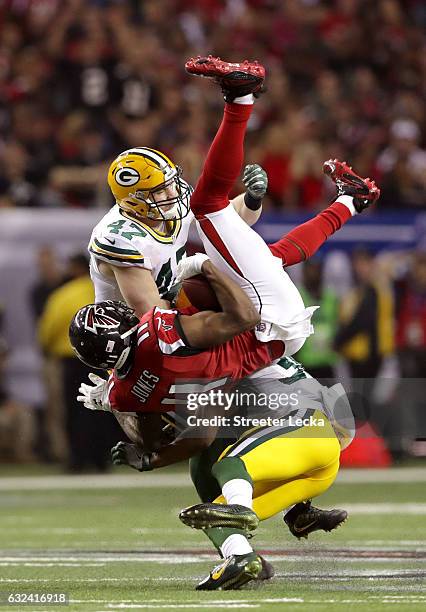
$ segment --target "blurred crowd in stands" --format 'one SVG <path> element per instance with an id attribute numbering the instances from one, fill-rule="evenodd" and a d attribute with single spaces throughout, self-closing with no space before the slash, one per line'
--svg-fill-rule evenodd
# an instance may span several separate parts
<path id="1" fill-rule="evenodd" d="M 248 58 L 261 60 L 268 69 L 268 92 L 256 105 L 247 141 L 247 161 L 260 163 L 268 171 L 270 186 L 266 206 L 273 210 L 311 210 L 325 205 L 331 194 L 322 174 L 322 162 L 331 156 L 348 160 L 361 175 L 373 177 L 382 188 L 381 210 L 389 208 L 425 209 L 426 170 L 424 85 L 426 74 L 425 40 L 426 10 L 423 0 L 153 0 L 1 0 L 0 5 L 0 207 L 108 206 L 111 202 L 105 180 L 107 164 L 124 148 L 144 145 L 163 150 L 182 166 L 187 180 L 194 183 L 223 105 L 215 87 L 187 76 L 182 67 L 187 56 L 210 53 L 232 60 Z"/>

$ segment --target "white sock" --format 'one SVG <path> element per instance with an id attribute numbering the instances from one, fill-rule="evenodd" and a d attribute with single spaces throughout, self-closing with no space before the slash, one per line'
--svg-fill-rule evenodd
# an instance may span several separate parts
<path id="1" fill-rule="evenodd" d="M 232 534 L 227 538 L 221 546 L 220 549 L 224 558 L 230 557 L 232 555 L 240 555 L 249 553 L 254 551 L 253 550 L 248 541 L 243 535 L 239 534 Z"/>
<path id="2" fill-rule="evenodd" d="M 350 211 L 352 215 L 353 216 L 357 214 L 357 212 L 354 206 L 353 201 L 353 196 L 344 195 L 339 197 L 338 196 L 337 202 L 341 203 L 347 207 Z"/>
<path id="3" fill-rule="evenodd" d="M 250 105 L 254 104 L 254 99 L 253 94 L 248 94 L 243 96 L 237 97 L 233 100 L 233 103 L 245 105 Z"/>
<path id="4" fill-rule="evenodd" d="M 246 480 L 242 479 L 232 479 L 224 484 L 222 488 L 222 493 L 226 500 L 227 504 L 236 504 L 245 506 L 252 509 L 253 486 Z"/>

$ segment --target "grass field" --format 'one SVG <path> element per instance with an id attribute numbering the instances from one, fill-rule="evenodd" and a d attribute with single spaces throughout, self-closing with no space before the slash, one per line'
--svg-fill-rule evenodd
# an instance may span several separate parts
<path id="1" fill-rule="evenodd" d="M 343 471 L 338 482 L 316 503 L 325 507 L 345 507 L 350 515 L 346 524 L 331 534 L 312 534 L 308 541 L 297 541 L 289 533 L 278 516 L 262 525 L 252 543 L 275 565 L 276 576 L 273 580 L 236 591 L 214 592 L 194 592 L 195 584 L 215 565 L 217 557 L 202 533 L 183 526 L 176 517 L 180 508 L 197 500 L 184 472 L 175 470 L 152 474 L 132 474 L 125 470 L 101 477 L 34 476 L 22 478 L 12 476 L 0 478 L 0 592 L 64 592 L 69 594 L 69 606 L 34 604 L 14 607 L 25 610 L 111 611 L 116 610 L 217 610 L 227 608 L 257 609 L 261 611 L 298 610 L 382 610 L 390 606 L 395 610 L 419 610 L 426 607 L 426 491 L 424 470 L 408 468 L 381 472 Z"/>

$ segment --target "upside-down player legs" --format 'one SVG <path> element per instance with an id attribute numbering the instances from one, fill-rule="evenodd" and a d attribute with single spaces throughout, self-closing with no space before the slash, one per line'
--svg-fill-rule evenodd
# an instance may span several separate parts
<path id="1" fill-rule="evenodd" d="M 379 197 L 380 191 L 370 179 L 363 179 L 357 175 L 344 163 L 332 159 L 324 164 L 324 171 L 336 183 L 338 199 L 315 218 L 293 230 L 274 244 L 267 246 L 260 237 L 237 217 L 229 204 L 229 194 L 240 172 L 244 154 L 243 147 L 246 128 L 253 105 L 253 92 L 261 92 L 265 71 L 257 62 L 250 63 L 246 61 L 241 64 L 232 64 L 210 57 L 188 60 L 186 70 L 192 74 L 212 78 L 221 85 L 226 102 L 223 119 L 206 159 L 202 173 L 191 200 L 191 207 L 197 220 L 198 230 L 206 252 L 211 260 L 241 286 L 261 314 L 261 323 L 256 332 L 258 338 L 263 341 L 279 338 L 286 342 L 286 355 L 291 355 L 301 347 L 306 337 L 313 332 L 310 319 L 315 308 L 305 308 L 300 294 L 282 267 L 296 263 L 311 256 L 326 239 L 346 223 L 351 217 L 366 208 Z"/>
<path id="2" fill-rule="evenodd" d="M 253 106 L 253 98 L 251 94 L 236 99 L 233 103 L 226 103 L 222 122 L 208 153 L 202 172 L 191 199 L 191 207 L 197 220 L 198 231 L 207 255 L 217 267 L 227 274 L 245 291 L 261 315 L 261 323 L 256 332 L 259 340 L 266 341 L 278 338 L 286 342 L 286 354 L 294 354 L 312 332 L 310 320 L 314 308 L 306 309 L 299 292 L 287 274 L 282 268 L 282 260 L 274 257 L 262 238 L 236 215 L 229 205 L 229 194 L 241 171 L 244 153 L 243 147 L 246 128 Z M 200 73 L 193 70 L 191 62 L 186 65 L 188 72 Z"/>

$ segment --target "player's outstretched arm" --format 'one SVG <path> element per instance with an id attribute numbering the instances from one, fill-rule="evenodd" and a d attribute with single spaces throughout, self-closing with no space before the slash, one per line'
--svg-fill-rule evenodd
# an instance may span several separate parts
<path id="1" fill-rule="evenodd" d="M 138 267 L 124 267 L 112 266 L 121 294 L 128 305 L 135 309 L 136 315 L 140 317 L 154 307 L 158 306 L 161 308 L 170 308 L 170 303 L 161 298 L 150 270 Z"/>
<path id="2" fill-rule="evenodd" d="M 124 442 L 120 442 L 111 449 L 112 462 L 117 465 L 128 465 L 139 471 L 146 471 L 170 465 L 186 460 L 199 453 L 210 445 L 216 437 L 217 427 L 211 426 L 191 427 L 191 438 L 186 431 L 175 439 L 172 443 L 165 445 L 153 452 L 146 452 L 145 448 L 137 445 Z M 218 409 L 216 406 L 214 414 L 218 414 Z M 208 413 L 208 407 L 206 407 L 206 413 Z"/>
<path id="3" fill-rule="evenodd" d="M 219 271 L 205 255 L 199 256 L 200 265 L 198 269 L 194 269 L 190 275 L 201 273 L 205 276 L 215 293 L 223 312 L 204 311 L 191 316 L 181 315 L 179 319 L 184 334 L 189 345 L 195 348 L 206 348 L 221 344 L 231 339 L 242 332 L 252 329 L 260 322 L 260 315 L 244 291 L 226 275 Z"/>
<path id="4" fill-rule="evenodd" d="M 116 465 L 127 465 L 139 471 L 150 471 L 157 468 L 164 467 L 186 460 L 199 453 L 210 445 L 214 438 L 200 438 L 191 439 L 187 438 L 181 438 L 172 443 L 164 447 L 157 452 L 144 452 L 141 448 L 136 445 L 121 441 L 114 446 L 111 451 L 112 462 Z"/>

